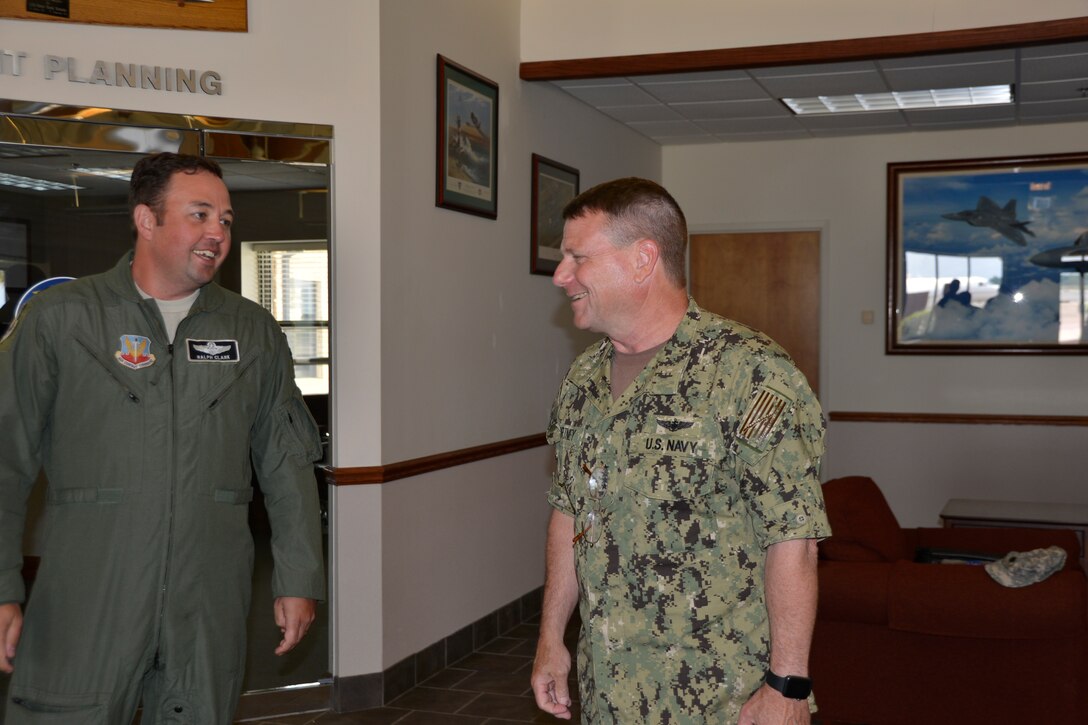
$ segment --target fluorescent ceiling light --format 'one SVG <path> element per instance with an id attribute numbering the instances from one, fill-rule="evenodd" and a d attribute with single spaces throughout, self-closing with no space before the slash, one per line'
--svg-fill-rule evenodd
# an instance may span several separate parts
<path id="1" fill-rule="evenodd" d="M 129 182 L 132 174 L 132 169 L 118 168 L 92 168 L 79 166 L 74 169 L 74 173 L 82 175 L 89 175 L 123 181 Z"/>
<path id="2" fill-rule="evenodd" d="M 909 110 L 1007 104 L 1013 102 L 1012 85 L 1000 85 L 901 92 L 859 94 L 802 98 L 782 98 L 783 102 L 797 115 L 822 115 L 840 113 L 858 113 L 897 110 Z"/>
<path id="3" fill-rule="evenodd" d="M 67 184 L 3 173 L 0 173 L 0 185 L 36 191 L 77 190 L 83 188 L 72 184 Z"/>

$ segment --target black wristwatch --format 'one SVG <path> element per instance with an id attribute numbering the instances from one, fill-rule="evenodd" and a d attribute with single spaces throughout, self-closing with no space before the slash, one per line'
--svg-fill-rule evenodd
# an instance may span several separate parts
<path id="1" fill-rule="evenodd" d="M 786 676 L 780 676 L 767 669 L 764 680 L 766 684 L 788 698 L 800 700 L 807 699 L 812 689 L 812 682 L 810 678 L 790 675 Z"/>

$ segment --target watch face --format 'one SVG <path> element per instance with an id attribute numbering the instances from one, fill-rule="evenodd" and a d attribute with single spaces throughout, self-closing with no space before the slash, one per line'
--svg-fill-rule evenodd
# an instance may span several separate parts
<path id="1" fill-rule="evenodd" d="M 786 676 L 784 686 L 781 692 L 787 697 L 793 699 L 803 699 L 807 698 L 811 691 L 811 680 L 807 678 Z"/>
<path id="2" fill-rule="evenodd" d="M 807 698 L 811 692 L 811 679 L 798 676 L 780 676 L 768 671 L 765 676 L 765 680 L 769 686 L 783 694 L 786 697 L 799 700 Z"/>

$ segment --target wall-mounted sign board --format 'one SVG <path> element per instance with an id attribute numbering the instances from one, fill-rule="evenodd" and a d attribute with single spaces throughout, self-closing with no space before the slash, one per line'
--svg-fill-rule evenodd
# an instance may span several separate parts
<path id="1" fill-rule="evenodd" d="M 0 0 L 0 18 L 162 28 L 241 32 L 247 32 L 247 0 Z"/>

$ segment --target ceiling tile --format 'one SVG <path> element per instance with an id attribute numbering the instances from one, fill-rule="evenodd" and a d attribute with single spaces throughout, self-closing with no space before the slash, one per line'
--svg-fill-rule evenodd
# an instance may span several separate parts
<path id="1" fill-rule="evenodd" d="M 1077 116 L 1088 117 L 1088 99 L 1074 99 L 1076 100 L 1021 103 L 1019 113 L 1021 119 L 1040 118 L 1063 118 L 1063 120 L 1072 120 L 1068 117 Z"/>
<path id="2" fill-rule="evenodd" d="M 1010 84 L 1016 83 L 1016 63 L 1012 60 L 1001 60 L 976 63 L 936 66 L 920 66 L 912 68 L 888 69 L 883 73 L 893 91 L 905 91 Z"/>
<path id="3" fill-rule="evenodd" d="M 630 83 L 625 83 L 621 85 L 581 85 L 569 87 L 564 87 L 564 90 L 584 102 L 597 107 L 608 106 L 639 105 L 649 105 L 655 103 L 655 99 L 637 86 Z"/>
<path id="4" fill-rule="evenodd" d="M 1080 79 L 1054 81 L 1035 83 L 1024 83 L 1019 86 L 1016 95 L 1021 102 L 1030 102 L 1064 100 L 1073 100 L 1084 98 L 1088 92 L 1088 78 Z"/>
<path id="5" fill-rule="evenodd" d="M 880 74 L 873 68 L 836 72 L 810 73 L 786 76 L 768 76 L 756 75 L 757 79 L 769 94 L 777 98 L 794 97 L 809 97 L 823 95 L 850 95 L 858 93 L 871 93 L 886 92 L 888 88 Z"/>
<path id="6" fill-rule="evenodd" d="M 768 97 L 762 87 L 746 74 L 743 78 L 691 81 L 659 82 L 655 79 L 640 82 L 639 86 L 655 97 L 666 103 L 735 100 L 764 99 Z"/>
<path id="7" fill-rule="evenodd" d="M 1002 49 L 1004 50 L 979 51 L 956 53 L 948 53 L 877 60 L 877 65 L 884 70 L 900 70 L 933 67 L 944 67 L 958 65 L 971 65 L 998 62 L 1015 62 L 1016 56 L 1016 49 Z"/>
<path id="8" fill-rule="evenodd" d="M 732 101 L 672 104 L 671 107 L 686 118 L 694 120 L 729 118 L 776 117 L 789 117 L 793 115 L 788 108 L 776 100 L 767 99 L 751 101 Z"/>
<path id="9" fill-rule="evenodd" d="M 1088 82 L 1088 41 L 1042 46 L 854 62 L 766 68 L 559 81 L 556 86 L 661 144 L 835 136 L 949 128 L 989 127 L 1006 124 L 1088 120 Z M 1017 83 L 1015 105 L 956 109 L 795 117 L 778 98 L 963 87 Z"/>
<path id="10" fill-rule="evenodd" d="M 1063 43 L 1041 46 L 1031 46 L 1020 49 L 1021 59 L 1029 59 L 1053 57 L 1064 55 L 1071 55 L 1088 53 L 1088 42 L 1074 42 L 1070 43 Z"/>
<path id="11" fill-rule="evenodd" d="M 1021 64 L 1021 81 L 1026 83 L 1055 80 L 1078 79 L 1088 79 L 1088 53 L 1082 53 L 1047 57 L 1024 59 Z"/>
<path id="12" fill-rule="evenodd" d="M 624 106 L 604 107 L 598 110 L 622 122 L 683 121 L 683 117 L 675 111 L 664 105 L 658 104 L 642 106 Z"/>
<path id="13" fill-rule="evenodd" d="M 819 130 L 878 128 L 889 127 L 898 127 L 907 128 L 906 120 L 899 111 L 847 114 L 819 115 L 799 117 L 798 119 L 802 126 L 812 131 Z"/>
<path id="14" fill-rule="evenodd" d="M 632 122 L 627 125 L 643 134 L 651 137 L 686 136 L 692 137 L 697 136 L 710 136 L 696 125 L 684 120 L 680 121 L 642 122 Z"/>
<path id="15" fill-rule="evenodd" d="M 698 121 L 697 125 L 709 132 L 719 135 L 723 134 L 763 132 L 797 132 L 804 133 L 805 129 L 795 117 L 777 118 L 723 119 Z"/>
<path id="16" fill-rule="evenodd" d="M 960 123 L 967 124 L 973 122 L 989 124 L 1003 122 L 1012 123 L 1016 122 L 1016 108 L 1012 105 L 978 107 L 914 110 L 902 112 L 912 127 L 931 125 L 947 125 L 953 123 Z"/>

